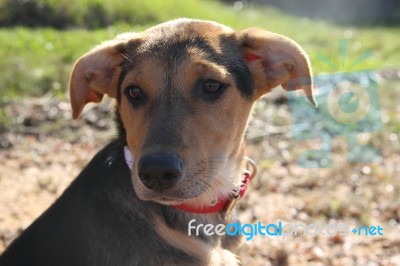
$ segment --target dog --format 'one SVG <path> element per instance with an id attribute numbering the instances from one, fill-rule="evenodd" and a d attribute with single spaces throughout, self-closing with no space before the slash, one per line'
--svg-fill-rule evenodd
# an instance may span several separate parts
<path id="1" fill-rule="evenodd" d="M 195 218 L 198 223 L 217 225 L 236 221 L 235 217 L 226 215 L 243 182 L 244 135 L 254 102 L 278 85 L 288 90 L 301 89 L 312 104 L 316 105 L 312 92 L 310 61 L 302 48 L 289 38 L 257 28 L 250 28 L 238 31 L 215 22 L 185 19 L 178 19 L 154 26 L 141 33 L 125 33 L 92 49 L 75 62 L 70 79 L 70 96 L 73 118 L 78 118 L 87 102 L 100 103 L 105 94 L 116 100 L 116 122 L 119 136 L 98 152 L 56 202 L 19 236 L 0 257 L 0 266 L 39 265 L 221 265 L 239 265 L 240 261 L 235 254 L 240 245 L 240 237 L 200 234 L 188 235 L 188 223 Z M 300 78 L 310 80 L 305 83 L 287 83 Z"/>

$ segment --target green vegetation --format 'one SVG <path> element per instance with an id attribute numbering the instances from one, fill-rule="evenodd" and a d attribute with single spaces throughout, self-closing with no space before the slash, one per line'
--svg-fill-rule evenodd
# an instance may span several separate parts
<path id="1" fill-rule="evenodd" d="M 13 26 L 0 28 L 0 70 L 0 84 L 1 92 L 0 101 L 5 101 L 18 95 L 36 96 L 46 94 L 62 96 L 66 91 L 69 75 L 73 62 L 91 47 L 122 32 L 129 31 L 138 31 L 163 21 L 180 17 L 185 17 L 214 20 L 237 29 L 256 26 L 289 36 L 301 44 L 310 56 L 316 73 L 366 69 L 377 69 L 398 67 L 400 60 L 400 31 L 396 28 L 354 28 L 333 26 L 323 22 L 290 16 L 269 8 L 259 8 L 251 7 L 238 10 L 218 2 L 191 0 L 184 1 L 162 0 L 141 1 L 137 0 L 115 0 L 111 1 L 99 0 L 50 0 L 24 1 L 0 0 L 0 24 L 6 25 L 11 23 L 14 16 L 29 17 L 27 11 L 17 5 L 30 5 L 36 16 L 49 19 L 41 24 L 30 23 L 32 26 L 45 25 L 49 27 L 31 28 L 24 26 Z M 339 40 L 344 38 L 348 39 L 347 57 L 344 66 L 340 68 Z M 372 56 L 350 69 L 350 66 L 369 48 L 372 52 Z M 317 59 L 319 54 L 323 54 L 339 67 L 331 68 Z"/>

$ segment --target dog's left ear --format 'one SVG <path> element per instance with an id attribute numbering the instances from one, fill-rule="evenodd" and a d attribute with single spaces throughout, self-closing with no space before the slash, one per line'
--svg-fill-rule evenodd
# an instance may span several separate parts
<path id="1" fill-rule="evenodd" d="M 256 92 L 255 97 L 256 99 L 267 93 L 280 84 L 286 90 L 302 89 L 313 106 L 317 106 L 312 93 L 312 81 L 311 77 L 312 73 L 310 63 L 306 54 L 300 46 L 292 40 L 284 36 L 256 28 L 250 28 L 237 32 L 237 36 L 240 43 L 240 48 L 242 53 L 255 82 Z M 291 86 L 287 88 L 287 82 L 291 79 Z"/>
<path id="2" fill-rule="evenodd" d="M 123 60 L 123 57 L 118 48 L 122 43 L 117 40 L 112 40 L 100 45 L 81 57 L 75 64 L 70 79 L 70 97 L 73 113 L 73 118 L 76 119 L 80 114 L 87 103 L 91 102 L 100 103 L 105 93 L 112 98 L 116 98 L 116 89 L 119 73 L 121 69 L 119 67 Z"/>

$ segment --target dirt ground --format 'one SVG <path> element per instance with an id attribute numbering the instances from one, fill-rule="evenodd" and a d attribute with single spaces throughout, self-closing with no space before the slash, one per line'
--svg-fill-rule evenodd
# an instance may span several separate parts
<path id="1" fill-rule="evenodd" d="M 347 163 L 346 158 L 346 142 L 340 138 L 334 141 L 332 149 L 334 165 L 330 168 L 308 169 L 299 167 L 296 161 L 300 151 L 317 144 L 311 142 L 299 142 L 291 138 L 289 114 L 284 98 L 278 93 L 257 104 L 254 116 L 248 131 L 248 155 L 258 162 L 259 174 L 246 196 L 240 203 L 238 212 L 242 222 L 253 223 L 260 221 L 264 223 L 281 222 L 323 225 L 345 223 L 351 228 L 363 225 L 383 227 L 383 236 L 333 235 L 298 236 L 294 238 L 256 236 L 245 243 L 239 254 L 246 265 L 400 265 L 400 153 L 399 132 L 394 131 L 400 123 L 400 108 L 389 101 L 382 106 L 384 128 L 381 133 L 363 136 L 366 140 L 376 144 L 381 150 L 383 160 L 377 164 Z M 108 102 L 89 108 L 79 120 L 72 122 L 69 103 L 47 98 L 22 100 L 1 105 L 2 112 L 10 119 L 0 125 L 0 252 L 58 197 L 89 160 L 115 133 L 112 120 L 112 104 Z"/>

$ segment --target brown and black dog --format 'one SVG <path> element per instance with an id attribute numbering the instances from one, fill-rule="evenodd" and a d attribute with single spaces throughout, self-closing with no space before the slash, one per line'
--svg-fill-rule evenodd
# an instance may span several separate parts
<path id="1" fill-rule="evenodd" d="M 236 31 L 215 22 L 183 19 L 162 23 L 141 33 L 123 34 L 96 47 L 77 61 L 73 69 L 70 82 L 70 93 L 74 119 L 79 116 L 86 103 L 102 101 L 104 94 L 116 99 L 116 119 L 119 132 L 118 137 L 97 154 L 59 199 L 12 243 L 0 258 L 0 265 L 35 265 L 39 266 L 82 265 L 238 265 L 239 261 L 234 253 L 237 248 L 238 237 L 224 236 L 188 235 L 188 222 L 193 219 L 202 224 L 226 224 L 232 220 L 224 215 L 225 207 L 215 210 L 214 206 L 230 199 L 240 186 L 244 152 L 244 134 L 253 103 L 276 86 L 281 85 L 285 88 L 289 79 L 310 78 L 311 68 L 305 52 L 293 41 L 280 35 L 255 28 Z M 293 89 L 302 89 L 313 104 L 312 85 L 297 85 Z"/>

